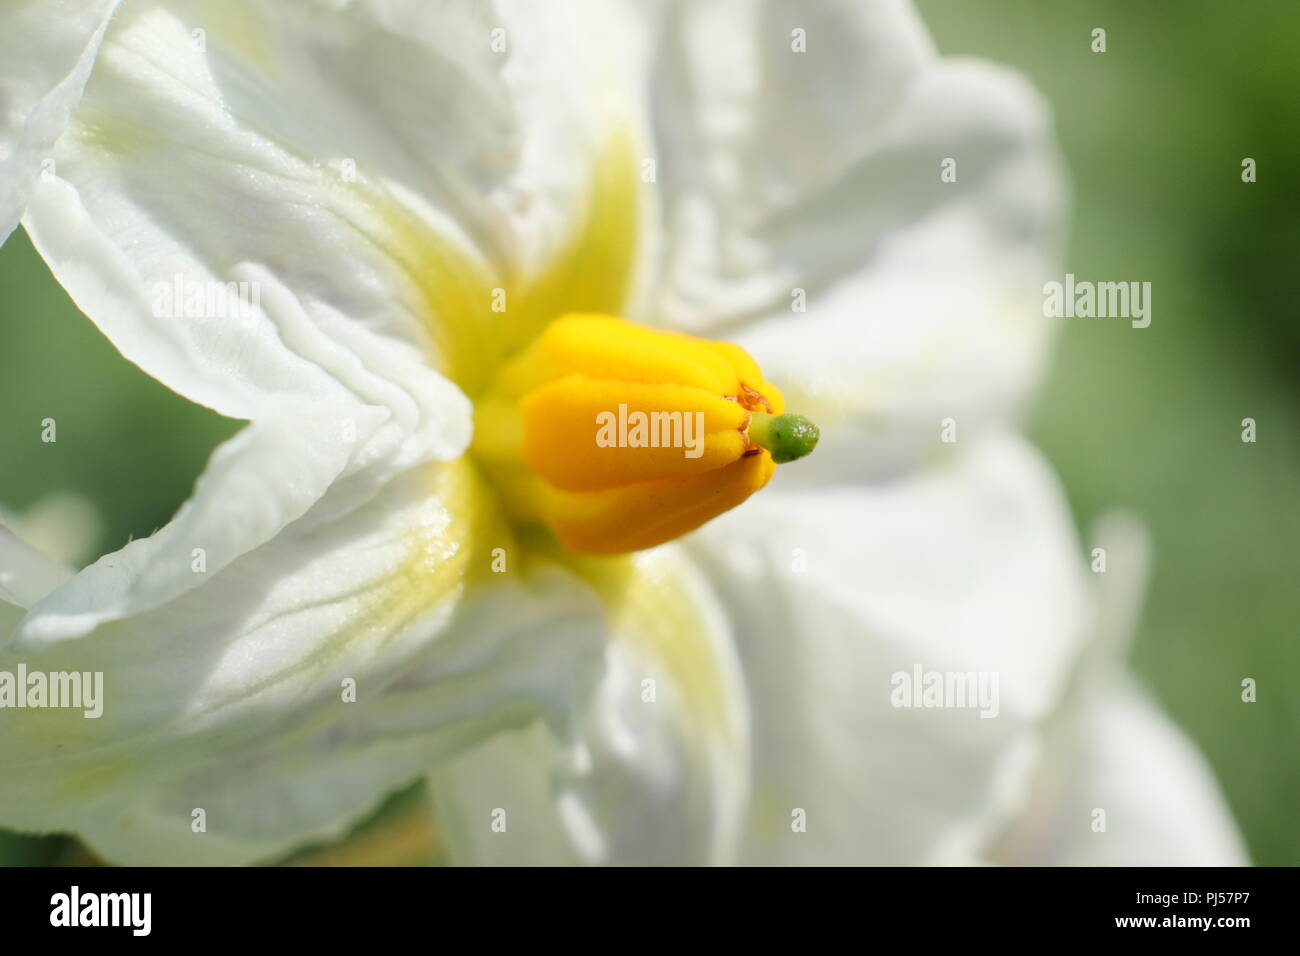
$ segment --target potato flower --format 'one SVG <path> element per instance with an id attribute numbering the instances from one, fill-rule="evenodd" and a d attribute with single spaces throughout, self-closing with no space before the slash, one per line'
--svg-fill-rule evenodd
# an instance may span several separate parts
<path id="1" fill-rule="evenodd" d="M 1051 815 L 1050 759 L 1077 737 L 1068 685 L 1097 627 L 1079 547 L 1051 472 L 1014 430 L 1054 332 L 1037 299 L 1058 253 L 1063 191 L 1045 108 L 1020 78 L 984 63 L 939 59 L 913 11 L 902 1 L 547 3 L 208 0 L 18 2 L 0 11 L 0 236 L 19 221 L 66 292 L 129 361 L 188 399 L 247 425 L 216 450 L 188 500 L 167 526 L 73 573 L 6 533 L 0 540 L 0 671 L 103 672 L 103 715 L 37 707 L 0 710 L 0 825 L 74 832 L 115 863 L 251 863 L 342 833 L 393 789 L 427 773 L 452 858 L 464 862 L 940 862 L 1019 857 L 1015 836 L 1061 823 L 1063 860 L 1089 821 Z M 890 681 L 915 669 L 997 675 L 996 713 L 898 706 Z M 1166 729 L 1152 739 L 1205 796 L 1199 862 L 1238 852 L 1198 763 Z M 1110 818 L 1147 860 L 1193 846 L 1143 827 L 1117 797 Z M 1171 792 L 1156 784 L 1124 795 L 1157 807 Z M 1142 773 L 1143 749 L 1122 770 Z"/>

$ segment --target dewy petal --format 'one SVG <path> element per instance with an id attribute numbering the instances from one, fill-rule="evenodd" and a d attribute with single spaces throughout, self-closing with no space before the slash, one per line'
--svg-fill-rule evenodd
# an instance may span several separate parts
<path id="1" fill-rule="evenodd" d="M 103 672 L 102 716 L 91 719 L 72 709 L 6 709 L 0 739 L 0 825 L 54 831 L 74 826 L 96 851 L 116 863 L 242 863 L 276 856 L 307 838 L 334 836 L 384 792 L 418 775 L 446 753 L 504 727 L 524 725 L 540 715 L 558 721 L 600 657 L 602 615 L 590 589 L 565 572 L 543 568 L 497 576 L 488 572 L 491 544 L 517 555 L 507 531 L 496 524 L 489 497 L 467 464 L 455 463 L 415 469 L 342 518 L 332 516 L 329 497 L 266 545 L 237 559 L 197 587 L 157 609 L 100 626 L 85 637 L 50 639 L 33 613 L 0 653 L 0 670 Z M 193 828 L 197 809 L 205 811 L 205 830 Z M 355 681 L 355 702 L 346 702 L 347 680 Z"/>
<path id="2" fill-rule="evenodd" d="M 748 711 L 726 617 L 679 548 L 668 546 L 630 558 L 630 577 L 599 585 L 612 609 L 601 682 L 579 704 L 569 734 L 542 724 L 499 735 L 443 764 L 430 777 L 439 826 L 445 832 L 453 862 L 472 865 L 636 864 L 726 863 L 735 860 L 748 790 Z"/>
<path id="3" fill-rule="evenodd" d="M 647 312 L 674 326 L 727 337 L 748 350 L 785 392 L 788 403 L 822 425 L 823 442 L 797 478 L 811 481 L 902 471 L 924 457 L 945 417 L 971 429 L 1004 423 L 1035 382 L 1055 324 L 1043 317 L 1041 290 L 1059 254 L 1063 224 L 1060 166 L 1044 104 L 1021 77 L 982 63 L 937 58 L 909 5 L 891 2 L 767 3 L 678 5 L 667 19 L 655 86 L 664 90 L 656 115 L 665 246 L 660 297 Z M 806 53 L 792 50 L 793 30 L 804 30 Z M 956 181 L 943 181 L 943 162 L 955 161 Z"/>
<path id="4" fill-rule="evenodd" d="M 119 0 L 9 0 L 0 11 L 0 162 L 0 245 L 9 235 L 19 219 L 38 176 L 55 171 L 49 164 L 51 149 L 61 134 L 89 76 L 104 30 Z"/>
<path id="5" fill-rule="evenodd" d="M 754 796 L 744 861 L 755 863 L 912 864 L 970 858 L 1008 811 L 1007 803 L 1030 770 L 1035 728 L 1057 700 L 1088 623 L 1081 563 L 1060 492 L 1043 462 L 1019 440 L 1008 437 L 981 443 L 906 481 L 866 489 L 849 487 L 802 493 L 770 489 L 738 512 L 719 519 L 690 538 L 690 549 L 708 572 L 731 615 L 749 696 L 764 705 L 753 709 Z M 897 674 L 911 680 L 916 670 L 997 675 L 996 716 L 982 717 L 980 706 L 952 709 L 893 706 Z"/>

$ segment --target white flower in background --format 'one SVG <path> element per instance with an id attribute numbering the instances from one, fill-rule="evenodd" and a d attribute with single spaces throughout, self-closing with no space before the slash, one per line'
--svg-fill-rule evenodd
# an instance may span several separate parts
<path id="1" fill-rule="evenodd" d="M 105 671 L 104 716 L 52 710 L 0 710 L 0 826 L 75 831 L 113 862 L 255 862 L 342 832 L 387 792 L 427 771 L 452 857 L 459 862 L 959 862 L 991 859 L 1233 862 L 1240 850 L 1200 760 L 1141 698 L 1067 685 L 1095 627 L 1078 548 L 1053 476 L 1013 428 L 1051 340 L 1038 295 L 1058 248 L 1062 188 L 1044 109 L 1020 79 L 984 64 L 938 59 L 911 8 L 896 2 L 694 4 L 229 2 L 10 5 L 0 23 L 2 233 L 18 218 L 66 291 L 129 360 L 189 399 L 250 424 L 216 451 L 190 499 L 165 528 L 73 574 L 0 531 L 0 669 Z M 667 456 L 600 457 L 566 422 L 629 394 L 647 403 L 715 376 L 720 385 L 698 405 L 716 419 L 698 467 Z M 892 707 L 890 675 L 917 667 L 998 674 L 999 714 Z M 773 475 L 771 455 L 750 443 L 781 394 L 823 428 L 820 447 L 743 504 L 678 541 L 669 540 L 745 499 Z M 599 319 L 556 319 L 591 312 L 735 343 L 751 355 Z M 1110 801 L 1113 835 L 1094 834 L 1068 799 Z M 1199 810 L 1181 827 L 1134 825 L 1193 799 Z M 651 492 L 602 489 L 607 467 L 654 484 Z M 157 307 L 170 289 L 199 290 L 202 309 Z M 1085 729 L 1087 758 L 1056 772 Z"/>

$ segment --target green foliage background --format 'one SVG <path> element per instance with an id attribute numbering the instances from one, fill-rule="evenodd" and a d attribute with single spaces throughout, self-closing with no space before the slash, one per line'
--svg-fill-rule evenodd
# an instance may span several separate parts
<path id="1" fill-rule="evenodd" d="M 1300 238 L 1300 4 L 1290 0 L 1078 0 L 919 0 L 943 53 L 981 55 L 1023 69 L 1050 100 L 1075 187 L 1075 219 L 1066 267 L 1080 278 L 1152 281 L 1154 310 L 1150 329 L 1107 320 L 1069 320 L 1036 409 L 1031 433 L 1059 469 L 1083 533 L 1103 511 L 1125 506 L 1143 518 L 1154 540 L 1153 578 L 1133 664 L 1210 758 L 1259 864 L 1300 864 L 1300 586 L 1300 323 L 1294 287 Z M 20 230 L 0 251 L 0 505 L 22 512 L 56 489 L 77 492 L 96 504 L 104 520 L 97 551 L 111 550 L 164 524 L 188 494 L 211 449 L 239 427 L 170 393 L 123 360 L 54 283 Z M 0 863 L 59 863 L 75 852 L 65 840 L 0 833 Z M 58 420 L 59 442 L 32 451 L 44 417 Z M 1240 703 L 1240 680 L 1248 675 L 1259 681 L 1258 703 Z M 1242 417 L 1258 421 L 1259 441 L 1251 446 L 1238 440 Z M 1259 182 L 1241 184 L 1240 163 L 1246 155 L 1258 160 Z M 1107 53 L 1090 52 L 1090 32 L 1107 29 Z"/>

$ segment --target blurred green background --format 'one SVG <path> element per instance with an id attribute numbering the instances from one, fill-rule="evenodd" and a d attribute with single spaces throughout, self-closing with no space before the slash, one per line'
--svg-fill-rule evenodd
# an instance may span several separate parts
<path id="1" fill-rule="evenodd" d="M 918 0 L 943 53 L 981 55 L 1023 69 L 1051 102 L 1075 188 L 1075 216 L 1066 267 L 1080 278 L 1153 282 L 1153 322 L 1145 331 L 1115 320 L 1068 320 L 1030 430 L 1062 474 L 1083 538 L 1096 516 L 1117 506 L 1132 509 L 1146 522 L 1154 543 L 1153 577 L 1133 665 L 1208 755 L 1259 864 L 1300 864 L 1300 403 L 1300 320 L 1293 288 L 1300 240 L 1300 4 L 1293 0 L 1133 2 L 1129 0 Z M 19 231 L 0 251 L 0 396 L 6 422 L 29 425 L 0 430 L 0 503 L 83 557 L 111 550 L 164 524 L 190 490 L 211 449 L 239 427 L 177 397 L 125 362 L 68 300 Z M 67 841 L 0 834 L 0 863 L 58 862 L 77 852 Z M 83 496 L 100 512 L 97 532 L 76 541 L 79 527 L 65 493 Z M 1247 675 L 1258 680 L 1259 702 L 1242 704 L 1239 683 Z M 1249 416 L 1259 422 L 1256 444 L 1240 442 L 1240 421 Z M 57 419 L 58 443 L 40 444 L 40 421 Z M 1257 159 L 1259 182 L 1240 182 L 1241 159 Z M 1107 53 L 1090 52 L 1094 27 L 1107 29 Z"/>
<path id="2" fill-rule="evenodd" d="M 1258 864 L 1300 864 L 1300 405 L 1300 315 L 1295 290 L 1300 232 L 1300 2 L 1263 0 L 1228 4 L 1206 0 L 1072 0 L 918 0 L 942 53 L 980 55 L 1024 70 L 1050 101 L 1074 186 L 1074 220 L 1065 268 L 1081 279 L 1152 281 L 1153 318 L 1149 329 L 1104 319 L 1067 320 L 1030 432 L 1061 472 L 1081 531 L 1109 508 L 1128 507 L 1147 524 L 1153 543 L 1153 574 L 1133 665 L 1209 757 Z M 1258 681 L 1258 702 L 1242 704 L 1240 682 L 1249 675 Z M 1240 441 L 1241 420 L 1250 416 L 1259 424 L 1256 444 Z M 1243 157 L 1258 161 L 1258 182 L 1244 185 L 1240 178 Z M 1107 53 L 1091 52 L 1091 32 L 1106 29 Z"/>

